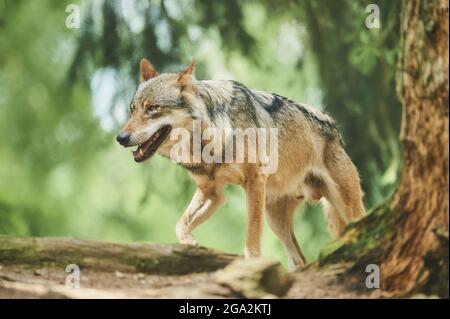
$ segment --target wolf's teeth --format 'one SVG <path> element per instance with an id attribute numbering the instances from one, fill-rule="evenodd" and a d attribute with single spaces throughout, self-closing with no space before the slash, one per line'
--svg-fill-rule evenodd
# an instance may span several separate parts
<path id="1" fill-rule="evenodd" d="M 139 150 L 139 155 L 142 156 L 144 155 L 144 153 L 142 149 Z"/>

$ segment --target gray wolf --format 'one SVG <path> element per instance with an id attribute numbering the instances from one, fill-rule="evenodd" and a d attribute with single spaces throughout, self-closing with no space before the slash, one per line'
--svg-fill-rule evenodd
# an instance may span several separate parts
<path id="1" fill-rule="evenodd" d="M 171 149 L 177 143 L 169 137 L 173 128 L 184 128 L 191 132 L 193 120 L 201 120 L 201 129 L 214 128 L 277 128 L 279 133 L 278 148 L 278 169 L 273 174 L 263 174 L 260 169 L 260 162 L 228 163 L 183 162 L 178 164 L 183 166 L 196 184 L 197 188 L 192 200 L 176 226 L 176 234 L 180 243 L 194 245 L 198 244 L 192 235 L 193 229 L 211 217 L 224 203 L 224 185 L 231 183 L 241 185 L 246 192 L 248 221 L 244 256 L 255 257 L 260 255 L 263 220 L 265 215 L 271 229 L 282 242 L 288 257 L 288 264 L 290 269 L 303 265 L 306 261 L 295 236 L 293 225 L 295 209 L 305 201 L 322 202 L 332 238 L 339 236 L 347 224 L 363 216 L 364 210 L 359 176 L 356 168 L 344 149 L 341 137 L 332 118 L 319 110 L 291 100 L 279 95 L 251 89 L 236 81 L 201 81 L 194 78 L 194 61 L 181 72 L 159 74 L 148 60 L 142 59 L 140 65 L 140 83 L 130 105 L 130 119 L 117 137 L 117 142 L 126 147 L 138 146 L 133 153 L 135 162 L 142 162 L 156 153 L 169 158 Z"/>

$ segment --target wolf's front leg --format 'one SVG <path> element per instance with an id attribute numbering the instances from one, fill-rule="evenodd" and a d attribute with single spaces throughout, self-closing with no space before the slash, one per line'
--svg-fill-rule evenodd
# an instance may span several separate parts
<path id="1" fill-rule="evenodd" d="M 183 244 L 197 245 L 197 242 L 192 235 L 192 230 L 210 217 L 224 203 L 223 188 L 215 185 L 214 186 L 202 187 L 198 187 L 188 207 L 176 226 L 176 234 L 179 242 Z"/>
<path id="2" fill-rule="evenodd" d="M 247 231 L 247 238 L 244 252 L 245 258 L 257 257 L 260 255 L 261 243 L 261 238 L 263 227 L 263 219 L 265 207 L 265 194 L 266 176 L 256 173 L 248 177 L 245 187 L 247 199 L 248 218 Z"/>

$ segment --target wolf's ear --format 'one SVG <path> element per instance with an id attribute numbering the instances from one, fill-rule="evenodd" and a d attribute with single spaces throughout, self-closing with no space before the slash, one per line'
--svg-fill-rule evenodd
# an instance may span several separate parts
<path id="1" fill-rule="evenodd" d="M 186 67 L 187 68 L 180 72 L 179 71 L 179 76 L 178 80 L 181 84 L 185 84 L 193 78 L 195 77 L 195 60 L 192 60 L 191 64 Z"/>
<path id="2" fill-rule="evenodd" d="M 150 61 L 144 58 L 142 58 L 140 62 L 140 81 L 141 83 L 158 75 L 158 73 L 153 66 Z"/>

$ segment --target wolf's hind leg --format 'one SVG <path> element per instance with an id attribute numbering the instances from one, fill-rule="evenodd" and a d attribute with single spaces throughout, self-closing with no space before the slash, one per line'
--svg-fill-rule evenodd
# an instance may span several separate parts
<path id="1" fill-rule="evenodd" d="M 269 226 L 283 244 L 288 258 L 288 269 L 293 270 L 298 266 L 304 265 L 306 261 L 295 236 L 293 224 L 294 224 L 294 219 L 295 211 L 301 201 L 301 200 L 293 198 L 283 197 L 273 201 L 268 201 L 266 205 L 266 213 Z"/>
<path id="2" fill-rule="evenodd" d="M 322 198 L 322 204 L 323 204 L 330 234 L 333 239 L 338 237 L 342 232 L 347 224 L 353 221 L 358 217 L 363 215 L 359 215 L 358 206 L 359 203 L 357 198 L 350 200 L 350 196 L 354 196 L 354 190 L 350 190 L 346 192 L 327 174 L 324 171 L 320 176 L 315 174 L 309 174 L 305 180 L 305 184 L 312 188 L 314 192 L 319 193 Z"/>
<path id="3" fill-rule="evenodd" d="M 327 219 L 328 230 L 330 234 L 332 239 L 336 239 L 343 231 L 346 225 L 347 225 L 342 219 L 339 213 L 335 207 L 327 200 L 326 199 L 322 199 L 322 203 L 325 213 L 326 221 Z"/>
<path id="4" fill-rule="evenodd" d="M 197 242 L 192 235 L 192 230 L 213 215 L 224 202 L 223 187 L 219 187 L 215 185 L 208 187 L 198 187 L 187 209 L 176 225 L 176 233 L 178 241 L 183 244 L 197 245 Z"/>
<path id="5" fill-rule="evenodd" d="M 324 159 L 327 169 L 327 174 L 325 174 L 326 187 L 324 193 L 326 200 L 324 204 L 332 230 L 333 237 L 340 235 L 347 224 L 356 220 L 364 216 L 365 211 L 362 199 L 363 195 L 361 189 L 359 176 L 356 168 L 342 147 L 338 145 L 332 145 L 326 150 Z"/>

